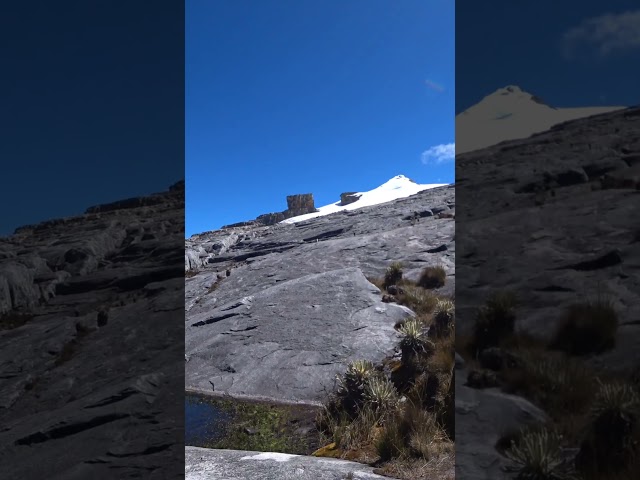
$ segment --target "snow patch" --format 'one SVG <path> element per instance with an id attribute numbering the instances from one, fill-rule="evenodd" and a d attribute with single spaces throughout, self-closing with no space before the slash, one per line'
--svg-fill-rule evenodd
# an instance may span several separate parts
<path id="1" fill-rule="evenodd" d="M 403 175 L 398 175 L 388 181 L 375 189 L 365 192 L 357 192 L 354 194 L 359 196 L 358 200 L 350 204 L 343 206 L 340 201 L 318 208 L 318 212 L 298 216 L 287 219 L 281 222 L 289 224 L 295 223 L 343 211 L 349 211 L 358 209 L 364 207 L 376 205 L 411 196 L 424 190 L 448 185 L 446 184 L 418 184 Z"/>
<path id="2" fill-rule="evenodd" d="M 297 457 L 297 455 L 279 453 L 271 452 L 265 452 L 255 455 L 242 457 L 241 460 L 273 460 L 277 462 L 286 462 L 292 459 Z"/>
<path id="3" fill-rule="evenodd" d="M 555 125 L 564 122 L 610 112 L 626 108 L 621 106 L 599 107 L 569 108 L 555 108 L 548 105 L 539 98 L 524 91 L 519 87 L 511 85 L 500 89 L 484 98 L 478 103 L 456 116 L 456 155 L 495 145 L 504 141 L 527 138 L 534 134 L 546 131 Z"/>

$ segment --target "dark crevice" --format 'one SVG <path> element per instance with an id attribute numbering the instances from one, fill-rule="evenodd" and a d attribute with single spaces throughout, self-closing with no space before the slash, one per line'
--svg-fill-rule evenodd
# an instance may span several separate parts
<path id="1" fill-rule="evenodd" d="M 51 429 L 45 432 L 38 432 L 19 439 L 15 443 L 15 445 L 29 445 L 41 443 L 51 440 L 59 439 L 80 433 L 87 430 L 115 421 L 129 417 L 129 414 L 119 413 L 121 414 L 112 414 L 96 417 L 84 422 L 79 422 Z"/>
<path id="2" fill-rule="evenodd" d="M 592 260 L 585 261 L 562 267 L 556 268 L 556 270 L 567 269 L 571 269 L 579 271 L 590 271 L 602 269 L 618 265 L 622 263 L 622 258 L 620 252 L 616 250 L 610 252 L 605 255 Z"/>
<path id="3" fill-rule="evenodd" d="M 196 327 L 207 325 L 221 321 L 231 317 L 239 315 L 238 313 L 231 313 L 220 316 L 209 318 L 209 319 L 195 323 L 191 326 Z"/>
<path id="4" fill-rule="evenodd" d="M 168 449 L 172 447 L 172 444 L 166 444 L 150 447 L 141 452 L 128 453 L 124 454 L 107 453 L 108 456 L 113 457 L 119 458 L 134 457 L 145 455 L 149 455 L 161 452 Z"/>
<path id="5" fill-rule="evenodd" d="M 133 389 L 125 389 L 125 390 L 116 395 L 110 397 L 92 405 L 85 407 L 85 409 L 90 409 L 100 407 L 121 401 L 139 392 Z"/>
<path id="6" fill-rule="evenodd" d="M 257 324 L 256 326 L 251 326 L 241 329 L 232 329 L 229 331 L 236 333 L 248 331 L 250 331 L 258 328 Z"/>
<path id="7" fill-rule="evenodd" d="M 570 288 L 560 286 L 556 285 L 552 285 L 544 287 L 535 290 L 535 291 L 542 292 L 573 292 L 574 290 Z"/>

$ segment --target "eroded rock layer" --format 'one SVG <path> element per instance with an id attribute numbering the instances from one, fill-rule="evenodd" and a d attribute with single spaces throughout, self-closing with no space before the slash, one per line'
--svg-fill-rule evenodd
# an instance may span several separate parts
<path id="1" fill-rule="evenodd" d="M 0 451 L 1 477 L 8 479 L 39 478 L 181 478 L 183 474 L 183 435 L 183 314 L 184 276 L 181 266 L 184 236 L 184 182 L 180 182 L 164 193 L 90 208 L 85 215 L 19 228 L 14 235 L 0 240 L 0 342 L 2 346 L 0 365 Z"/>

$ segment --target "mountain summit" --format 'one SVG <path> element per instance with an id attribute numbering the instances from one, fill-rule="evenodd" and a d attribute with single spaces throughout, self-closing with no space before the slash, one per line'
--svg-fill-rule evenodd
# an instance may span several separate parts
<path id="1" fill-rule="evenodd" d="M 548 105 L 539 98 L 514 85 L 510 85 L 499 89 L 484 98 L 478 103 L 456 116 L 456 153 L 460 154 L 488 147 L 504 141 L 527 138 L 532 135 L 549 129 L 556 124 L 580 118 L 587 117 L 625 108 L 619 106 L 603 107 L 557 108 Z"/>
<path id="2" fill-rule="evenodd" d="M 345 210 L 354 210 L 364 207 L 376 205 L 411 196 L 424 190 L 447 185 L 445 184 L 419 184 L 403 175 L 397 175 L 378 187 L 369 191 L 348 193 L 341 195 L 341 200 L 331 204 L 318 208 L 316 212 L 293 217 L 285 220 L 281 223 L 295 223 L 313 218 L 330 214 Z M 348 203 L 344 201 L 346 195 L 349 199 Z"/>

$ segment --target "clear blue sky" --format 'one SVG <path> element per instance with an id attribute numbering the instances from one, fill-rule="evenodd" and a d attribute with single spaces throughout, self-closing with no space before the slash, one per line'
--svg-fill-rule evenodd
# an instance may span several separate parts
<path id="1" fill-rule="evenodd" d="M 341 192 L 369 190 L 402 173 L 420 183 L 453 183 L 454 166 L 452 161 L 424 163 L 422 153 L 431 147 L 454 143 L 455 63 L 454 1 L 450 0 L 326 0 L 232 1 L 188 0 L 186 12 L 186 235 L 214 229 L 226 224 L 252 219 L 261 214 L 286 209 L 286 194 L 313 193 L 317 207 L 337 201 Z"/>
<path id="2" fill-rule="evenodd" d="M 640 103 L 640 4 L 635 0 L 587 0 L 580 2 L 566 2 L 555 0 L 541 0 L 534 2 L 515 2 L 511 0 L 494 0 L 487 9 L 487 3 L 474 0 L 456 0 L 456 112 L 463 111 L 500 87 L 512 84 L 540 97 L 548 104 L 559 107 L 614 105 L 628 106 Z"/>
<path id="3" fill-rule="evenodd" d="M 114 0 L 107 2 L 70 1 L 0 2 L 0 55 L 2 59 L 0 123 L 2 171 L 0 175 L 0 235 L 11 234 L 16 227 L 49 219 L 81 214 L 89 206 L 165 190 L 173 183 L 184 178 L 184 9 L 180 2 L 165 0 L 146 2 Z"/>

